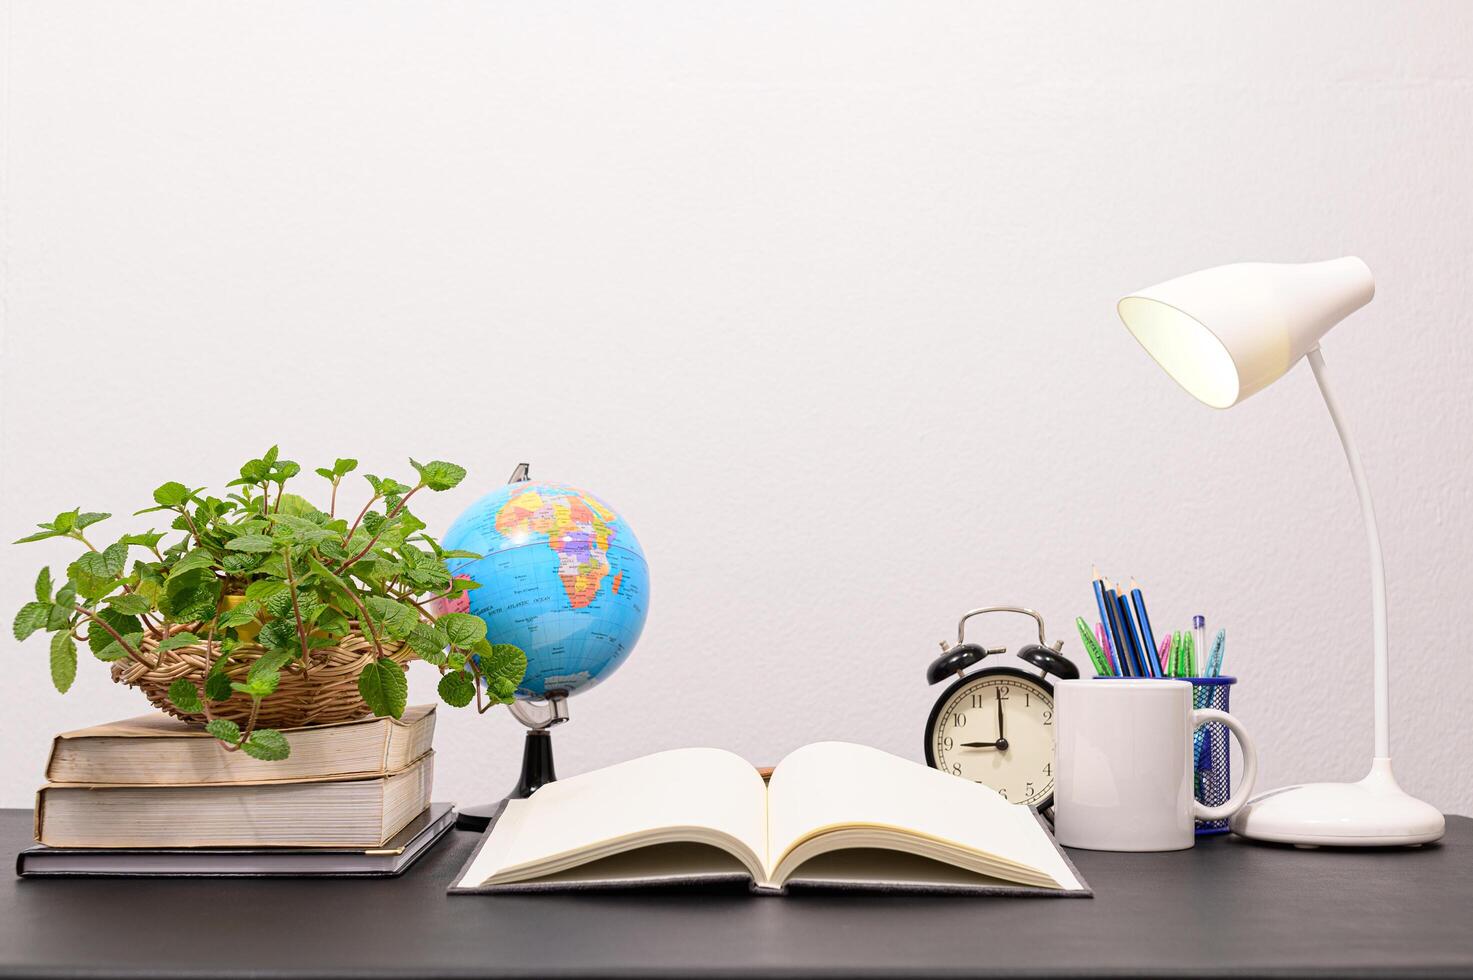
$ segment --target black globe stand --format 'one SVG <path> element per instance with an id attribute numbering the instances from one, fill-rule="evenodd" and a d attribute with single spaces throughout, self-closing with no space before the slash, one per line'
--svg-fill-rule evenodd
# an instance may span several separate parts
<path id="1" fill-rule="evenodd" d="M 521 771 L 517 784 L 505 798 L 492 803 L 475 805 L 457 809 L 456 829 L 483 832 L 508 799 L 526 799 L 543 786 L 556 780 L 552 742 L 550 728 L 568 720 L 566 694 L 554 693 L 535 707 L 520 701 L 510 705 L 511 714 L 529 728 L 525 736 Z"/>

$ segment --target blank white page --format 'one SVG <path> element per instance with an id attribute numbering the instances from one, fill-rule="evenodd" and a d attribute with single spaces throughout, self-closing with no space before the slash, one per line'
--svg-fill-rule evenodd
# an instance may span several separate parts
<path id="1" fill-rule="evenodd" d="M 732 753 L 717 749 L 697 748 L 662 752 L 548 784 L 525 800 L 512 801 L 460 883 L 474 887 L 502 871 L 594 848 L 612 841 L 681 828 L 705 828 L 729 835 L 747 845 L 760 863 L 766 852 L 766 793 L 763 781 L 751 764 Z"/>
<path id="2" fill-rule="evenodd" d="M 1066 888 L 1080 887 L 1029 807 L 1008 803 L 990 788 L 874 749 L 846 742 L 821 742 L 799 748 L 780 761 L 769 784 L 769 872 L 776 868 L 785 852 L 797 842 L 824 831 L 865 825 L 899 829 L 952 843 L 1044 872 Z"/>

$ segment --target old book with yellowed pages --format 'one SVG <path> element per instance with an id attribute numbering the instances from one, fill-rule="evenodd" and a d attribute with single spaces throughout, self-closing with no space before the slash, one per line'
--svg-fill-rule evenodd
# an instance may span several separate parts
<path id="1" fill-rule="evenodd" d="M 199 729 L 159 713 L 59 734 L 54 740 L 46 770 L 48 783 L 162 785 L 283 782 L 387 775 L 402 770 L 431 750 L 436 718 L 435 705 L 408 706 L 401 719 L 377 718 L 282 730 L 291 748 L 290 757 L 276 761 L 260 761 L 240 752 L 227 752 L 215 739 Z"/>
<path id="2" fill-rule="evenodd" d="M 1032 810 L 1006 801 L 992 789 L 862 745 L 825 741 L 800 748 L 781 760 L 767 784 L 752 766 L 731 752 L 704 748 L 671 750 L 545 785 L 527 799 L 507 801 L 450 891 L 454 893 L 620 888 L 747 882 L 756 892 L 781 893 L 795 887 L 1089 897 L 1090 890 Z"/>
<path id="3" fill-rule="evenodd" d="M 53 784 L 38 791 L 35 815 L 36 840 L 51 847 L 187 848 L 196 847 L 380 847 L 429 806 L 433 777 L 433 751 L 391 775 L 317 781 L 156 786 Z"/>

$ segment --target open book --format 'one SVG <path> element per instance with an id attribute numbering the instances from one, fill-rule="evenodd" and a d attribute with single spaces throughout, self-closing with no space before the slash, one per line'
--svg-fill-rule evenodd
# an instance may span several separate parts
<path id="1" fill-rule="evenodd" d="M 508 801 L 453 886 L 450 893 L 617 887 L 749 880 L 756 891 L 780 892 L 791 886 L 1089 895 L 1088 889 L 1030 809 L 1007 802 L 989 788 L 867 747 L 841 742 L 806 745 L 782 759 L 767 784 L 750 764 L 725 750 L 698 748 L 663 752 L 544 786 L 528 799 Z"/>

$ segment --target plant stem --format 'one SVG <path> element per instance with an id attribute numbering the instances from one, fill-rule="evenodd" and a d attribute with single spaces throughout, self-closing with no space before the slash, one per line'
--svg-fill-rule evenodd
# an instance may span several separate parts
<path id="1" fill-rule="evenodd" d="M 218 621 L 218 616 L 212 619 L 206 642 L 206 654 L 210 664 L 205 674 L 207 680 L 215 664 L 214 651 L 214 638 Z M 207 724 L 214 720 L 209 704 L 209 699 L 202 684 L 198 689 L 202 710 L 205 716 Z"/>
<path id="2" fill-rule="evenodd" d="M 329 515 L 330 519 L 335 518 L 335 512 L 336 496 L 341 477 L 335 477 L 332 484 Z"/>
<path id="3" fill-rule="evenodd" d="M 190 531 L 199 546 L 203 547 L 203 543 L 197 527 L 189 514 L 187 510 L 187 505 L 181 505 L 179 509 L 180 514 L 183 516 Z"/>
<path id="4" fill-rule="evenodd" d="M 381 497 L 376 493 L 365 505 L 349 529 L 344 541 L 345 546 L 359 526 L 364 517 L 369 510 Z"/>
<path id="5" fill-rule="evenodd" d="M 284 561 L 289 594 L 291 599 L 293 612 L 302 653 L 302 660 L 304 676 L 308 676 L 310 668 L 308 638 L 301 616 L 296 590 L 292 564 L 290 556 L 290 545 L 284 550 Z"/>
<path id="6" fill-rule="evenodd" d="M 85 616 L 94 624 L 103 628 L 105 632 L 111 635 L 128 654 L 130 658 L 142 664 L 150 669 L 156 670 L 159 666 L 157 661 L 151 662 L 146 659 L 110 625 L 89 610 L 79 605 L 74 605 L 75 611 Z"/>
<path id="7" fill-rule="evenodd" d="M 361 551 L 341 564 L 338 568 L 339 572 L 356 562 L 369 552 L 387 527 L 389 522 L 406 506 L 409 499 L 423 487 L 423 483 L 412 489 L 400 499 L 399 503 L 385 515 L 385 522 L 364 547 Z"/>
<path id="8" fill-rule="evenodd" d="M 367 627 L 368 634 L 374 646 L 379 658 L 383 658 L 385 655 L 375 629 L 367 611 L 351 588 L 352 587 L 343 590 L 359 611 L 362 624 Z"/>

